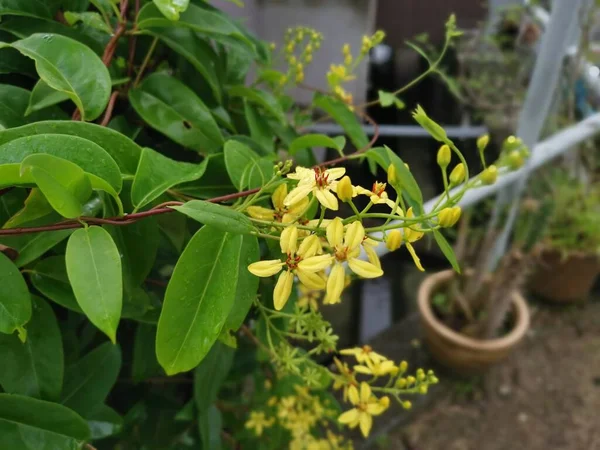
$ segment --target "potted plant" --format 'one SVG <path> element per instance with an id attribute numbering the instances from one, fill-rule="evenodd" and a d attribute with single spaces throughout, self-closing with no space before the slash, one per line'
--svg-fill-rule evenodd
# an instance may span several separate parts
<path id="1" fill-rule="evenodd" d="M 572 302 L 584 300 L 588 297 L 595 280 L 600 273 L 600 212 L 600 187 L 596 184 L 586 184 L 570 176 L 563 170 L 555 170 L 545 184 L 545 190 L 554 204 L 553 212 L 548 219 L 548 230 L 547 235 L 537 253 L 537 264 L 529 285 L 533 293 L 553 302 Z"/>
<path id="2" fill-rule="evenodd" d="M 520 223 L 516 230 L 512 245 L 493 272 L 487 271 L 487 264 L 498 230 L 492 225 L 482 234 L 471 231 L 471 215 L 466 213 L 460 225 L 456 245 L 457 256 L 466 269 L 460 274 L 447 270 L 428 276 L 420 286 L 418 294 L 418 309 L 420 314 L 426 342 L 436 360 L 458 373 L 465 374 L 479 373 L 506 357 L 523 338 L 529 327 L 529 310 L 526 301 L 520 291 L 534 260 L 534 248 L 544 229 L 544 222 L 549 212 L 549 203 L 541 206 L 536 201 L 528 200 L 523 203 Z"/>

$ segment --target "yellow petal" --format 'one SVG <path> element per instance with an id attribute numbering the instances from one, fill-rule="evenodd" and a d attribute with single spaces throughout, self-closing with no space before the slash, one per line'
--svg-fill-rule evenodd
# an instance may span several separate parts
<path id="1" fill-rule="evenodd" d="M 317 235 L 314 234 L 304 239 L 300 245 L 298 250 L 298 254 L 305 258 L 311 257 L 317 254 L 321 248 L 320 240 Z"/>
<path id="2" fill-rule="evenodd" d="M 287 184 L 284 183 L 277 187 L 273 193 L 271 199 L 273 204 L 276 209 L 280 210 L 284 209 L 284 200 L 288 193 Z"/>
<path id="3" fill-rule="evenodd" d="M 296 273 L 301 283 L 308 288 L 314 290 L 319 290 L 324 289 L 326 285 L 326 281 L 321 275 L 317 273 L 313 273 L 300 270 L 297 270 Z"/>
<path id="4" fill-rule="evenodd" d="M 335 180 L 336 180 L 342 177 L 346 173 L 346 169 L 344 168 L 333 168 L 325 171 L 328 177 L 328 181 Z"/>
<path id="5" fill-rule="evenodd" d="M 263 220 L 272 221 L 274 218 L 275 211 L 270 209 L 258 206 L 250 206 L 245 210 L 250 216 L 256 219 Z"/>
<path id="6" fill-rule="evenodd" d="M 361 365 L 357 365 L 353 367 L 354 371 L 360 373 L 368 375 L 372 375 L 372 373 L 371 369 L 366 366 Z"/>
<path id="7" fill-rule="evenodd" d="M 351 385 L 348 389 L 348 397 L 351 403 L 355 405 L 359 403 L 360 401 L 358 390 L 355 385 Z"/>
<path id="8" fill-rule="evenodd" d="M 411 255 L 416 266 L 420 271 L 425 271 L 425 270 L 421 264 L 420 260 L 411 244 L 407 242 L 406 246 L 408 250 Z"/>
<path id="9" fill-rule="evenodd" d="M 365 382 L 361 382 L 360 389 L 360 402 L 363 403 L 367 403 L 371 397 L 372 392 L 370 386 Z"/>
<path id="10" fill-rule="evenodd" d="M 295 171 L 294 173 L 291 173 L 287 175 L 288 178 L 296 180 L 302 180 L 310 178 L 314 179 L 314 170 L 298 166 Z"/>
<path id="11" fill-rule="evenodd" d="M 302 198 L 302 199 L 295 203 L 290 205 L 288 209 L 288 213 L 295 215 L 300 215 L 304 213 L 308 206 L 309 202 L 309 198 L 307 196 Z"/>
<path id="12" fill-rule="evenodd" d="M 342 220 L 338 217 L 334 218 L 327 226 L 326 231 L 327 241 L 331 247 L 335 247 L 341 244 L 343 240 L 344 228 Z"/>
<path id="13" fill-rule="evenodd" d="M 254 275 L 260 277 L 268 277 L 277 274 L 285 263 L 279 260 L 267 260 L 253 263 L 248 266 L 248 270 Z"/>
<path id="14" fill-rule="evenodd" d="M 276 310 L 280 310 L 284 307 L 288 300 L 292 290 L 294 275 L 289 271 L 284 271 L 279 277 L 274 290 L 273 297 L 274 306 Z"/>
<path id="15" fill-rule="evenodd" d="M 350 424 L 358 422 L 359 412 L 358 410 L 354 408 L 341 414 L 338 419 L 339 422 L 343 424 Z"/>
<path id="16" fill-rule="evenodd" d="M 401 230 L 394 229 L 389 232 L 386 237 L 386 246 L 390 251 L 394 251 L 398 249 L 402 245 L 403 237 Z"/>
<path id="17" fill-rule="evenodd" d="M 331 304 L 338 303 L 344 288 L 345 276 L 345 272 L 344 268 L 340 263 L 336 263 L 330 273 L 327 283 L 327 292 L 324 301 L 325 304 Z"/>
<path id="18" fill-rule="evenodd" d="M 346 232 L 344 242 L 346 246 L 350 249 L 354 249 L 358 247 L 362 242 L 365 235 L 365 231 L 363 225 L 359 221 L 355 221 L 348 226 Z"/>
<path id="19" fill-rule="evenodd" d="M 303 198 L 307 197 L 309 193 L 313 190 L 315 184 L 298 184 L 298 186 L 291 191 L 284 199 L 284 205 L 289 206 L 293 205 L 299 202 Z"/>
<path id="20" fill-rule="evenodd" d="M 371 415 L 370 415 L 365 412 L 361 412 L 359 416 L 359 424 L 361 432 L 362 433 L 364 437 L 368 437 L 369 434 L 372 426 L 372 419 Z"/>
<path id="21" fill-rule="evenodd" d="M 337 211 L 339 207 L 338 201 L 336 197 L 328 190 L 324 189 L 317 189 L 314 191 L 317 199 L 324 207 L 332 210 Z"/>
<path id="22" fill-rule="evenodd" d="M 282 231 L 280 239 L 280 245 L 282 253 L 287 254 L 294 254 L 297 249 L 298 231 L 297 227 L 293 226 L 289 226 Z"/>
<path id="23" fill-rule="evenodd" d="M 364 278 L 375 278 L 383 275 L 383 271 L 372 263 L 355 258 L 348 259 L 348 264 L 351 270 L 356 274 Z"/>
<path id="24" fill-rule="evenodd" d="M 331 264 L 332 260 L 332 256 L 328 254 L 323 255 L 313 256 L 312 257 L 306 258 L 299 262 L 298 267 L 299 270 L 311 272 L 318 272 L 323 270 Z"/>
<path id="25" fill-rule="evenodd" d="M 378 402 L 372 402 L 367 405 L 366 412 L 371 415 L 379 415 L 383 413 L 387 408 L 382 404 Z"/>

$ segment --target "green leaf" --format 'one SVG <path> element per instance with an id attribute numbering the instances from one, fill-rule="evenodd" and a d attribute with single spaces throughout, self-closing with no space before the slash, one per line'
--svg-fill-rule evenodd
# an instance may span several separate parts
<path id="1" fill-rule="evenodd" d="M 232 366 L 235 350 L 217 341 L 212 347 L 206 356 L 194 371 L 194 397 L 198 411 L 201 414 L 207 411 L 217 398 L 218 393 Z"/>
<path id="2" fill-rule="evenodd" d="M 106 342 L 97 347 L 66 369 L 61 403 L 86 417 L 102 405 L 117 379 L 121 365 L 121 352 L 119 346 Z"/>
<path id="3" fill-rule="evenodd" d="M 140 86 L 129 91 L 129 98 L 134 109 L 151 127 L 164 134 L 182 146 L 193 149 L 201 153 L 213 153 L 220 149 L 223 142 L 223 137 L 209 109 L 191 89 L 175 78 L 163 73 L 154 73 L 145 79 Z"/>
<path id="4" fill-rule="evenodd" d="M 20 15 L 32 17 L 43 17 L 52 18 L 58 8 L 57 2 L 53 1 L 46 1 L 38 0 L 34 1 L 28 0 L 2 0 L 0 3 L 0 15 Z"/>
<path id="5" fill-rule="evenodd" d="M 17 240 L 11 242 L 11 247 L 15 248 L 19 253 L 19 255 L 15 262 L 18 267 L 22 267 L 30 263 L 38 258 L 67 238 L 74 230 L 59 230 L 40 233 L 17 236 Z"/>
<path id="6" fill-rule="evenodd" d="M 273 133 L 267 120 L 262 116 L 261 116 L 253 104 L 245 100 L 244 104 L 245 116 L 250 132 L 251 138 L 259 144 L 263 148 L 266 153 L 273 153 L 274 149 L 274 144 Z"/>
<path id="7" fill-rule="evenodd" d="M 457 273 L 461 273 L 461 270 L 457 260 L 454 252 L 451 246 L 445 238 L 439 231 L 434 229 L 433 234 L 437 244 L 453 268 Z"/>
<path id="8" fill-rule="evenodd" d="M 207 199 L 232 193 L 235 189 L 230 180 L 225 162 L 224 153 L 212 156 L 209 160 L 206 172 L 202 178 L 196 182 L 188 183 L 180 185 L 177 190 L 182 193 L 190 195 L 194 197 Z"/>
<path id="9" fill-rule="evenodd" d="M 171 27 L 165 27 L 161 28 L 151 28 L 145 32 L 158 38 L 173 50 L 183 56 L 202 76 L 210 87 L 215 98 L 220 104 L 222 96 L 221 84 L 216 66 L 218 58 L 209 42 L 199 37 L 192 29 Z"/>
<path id="10" fill-rule="evenodd" d="M 205 225 L 191 239 L 177 263 L 167 289 L 158 327 L 156 348 L 158 360 L 168 375 L 173 375 L 193 368 L 201 362 L 217 339 L 235 300 L 237 276 L 242 240 L 241 235 L 233 235 Z"/>
<path id="11" fill-rule="evenodd" d="M 271 115 L 282 124 L 285 123 L 285 115 L 281 106 L 277 100 L 273 95 L 266 91 L 255 88 L 252 88 L 240 85 L 230 87 L 227 91 L 228 95 L 232 97 L 241 97 L 251 102 L 264 109 L 264 111 Z"/>
<path id="12" fill-rule="evenodd" d="M 72 39 L 63 36 L 52 34 L 40 34 L 36 33 L 24 39 L 14 42 L 10 45 L 25 55 L 35 60 L 37 73 L 53 89 L 67 93 L 69 97 L 77 106 L 85 120 L 93 120 L 100 116 L 106 107 L 110 95 L 111 85 L 110 76 L 106 67 L 95 53 L 86 46 Z M 83 66 L 86 70 L 82 71 Z"/>
<path id="13" fill-rule="evenodd" d="M 358 149 L 366 148 L 369 143 L 369 140 L 362 128 L 361 125 L 356 116 L 348 107 L 348 105 L 341 101 L 328 96 L 317 94 L 314 100 L 314 105 L 322 109 L 334 119 L 344 130 L 349 137 L 354 146 Z"/>
<path id="14" fill-rule="evenodd" d="M 22 189 L 14 189 L 4 193 L 0 198 L 0 227 L 4 227 L 9 219 L 19 212 L 27 198 L 26 190 Z"/>
<path id="15" fill-rule="evenodd" d="M 29 194 L 21 204 L 23 206 L 12 214 L 2 227 L 4 228 L 13 228 L 25 225 L 38 219 L 41 219 L 53 213 L 53 209 L 39 189 L 34 188 L 30 190 Z M 25 192 L 23 189 L 19 192 Z M 20 164 L 16 166 L 20 168 Z"/>
<path id="16" fill-rule="evenodd" d="M 177 21 L 180 17 L 180 13 L 184 12 L 188 8 L 189 4 L 189 0 L 153 0 L 153 2 L 163 15 L 168 19 L 172 21 Z"/>
<path id="17" fill-rule="evenodd" d="M 378 94 L 379 101 L 382 107 L 388 107 L 394 105 L 397 109 L 401 109 L 405 108 L 405 103 L 397 97 L 392 93 L 386 92 L 379 89 Z"/>
<path id="18" fill-rule="evenodd" d="M 220 450 L 223 448 L 221 437 L 222 427 L 223 429 L 223 422 L 222 415 L 219 409 L 213 404 L 204 412 L 198 415 L 198 425 L 203 449 Z"/>
<path id="19" fill-rule="evenodd" d="M 232 140 L 228 140 L 224 145 L 225 165 L 230 178 L 234 185 L 240 192 L 248 184 L 243 182 L 249 178 L 244 179 L 244 172 L 251 162 L 255 162 L 259 160 L 259 156 L 248 147 L 240 142 Z"/>
<path id="20" fill-rule="evenodd" d="M 338 152 L 342 152 L 346 143 L 346 139 L 342 136 L 331 138 L 322 134 L 307 134 L 297 138 L 290 144 L 289 149 L 290 154 L 293 155 L 298 151 L 302 149 L 316 147 L 332 148 L 338 150 Z"/>
<path id="21" fill-rule="evenodd" d="M 68 277 L 79 305 L 91 322 L 107 335 L 114 344 L 116 340 L 116 332 L 121 314 L 122 304 L 122 281 L 121 260 L 119 252 L 109 233 L 100 227 L 93 226 L 88 228 L 80 229 L 74 232 L 68 240 L 66 252 L 66 264 Z"/>
<path id="22" fill-rule="evenodd" d="M 85 415 L 91 434 L 91 440 L 101 439 L 118 434 L 123 429 L 123 418 L 113 409 L 106 405 L 101 405 L 91 413 Z"/>
<path id="23" fill-rule="evenodd" d="M 3 363 L 0 367 L 0 384 L 6 393 L 20 394 L 50 400 L 58 400 L 62 388 L 64 364 L 61 334 L 53 310 L 46 302 L 39 298 L 33 297 L 33 305 L 31 319 L 27 325 L 27 339 L 24 344 L 14 335 L 0 335 L 0 352 L 3 356 Z"/>
<path id="24" fill-rule="evenodd" d="M 81 22 L 85 25 L 92 28 L 96 29 L 108 34 L 112 34 L 113 31 L 103 19 L 99 13 L 95 12 L 76 12 L 66 11 L 64 14 L 65 19 L 69 25 L 74 25 L 79 22 Z"/>
<path id="25" fill-rule="evenodd" d="M 32 60 L 24 56 L 14 49 L 10 48 L 2 49 L 2 57 L 0 60 L 0 74 L 8 74 L 15 73 L 25 75 L 32 78 L 37 77 L 34 64 Z M 0 35 L 0 40 L 6 42 L 10 42 L 10 40 L 5 40 L 3 35 Z"/>
<path id="26" fill-rule="evenodd" d="M 205 171 L 208 164 L 206 158 L 201 164 L 194 164 L 175 161 L 149 148 L 144 148 L 139 163 L 134 180 L 131 193 L 131 197 L 134 207 L 138 209 L 153 201 L 172 187 L 181 183 L 193 181 L 201 178 Z"/>
<path id="27" fill-rule="evenodd" d="M 243 171 L 240 182 L 241 186 L 251 189 L 258 188 L 267 184 L 273 176 L 273 172 L 274 162 L 269 158 L 258 158 L 260 159 L 249 161 Z"/>
<path id="28" fill-rule="evenodd" d="M 62 91 L 58 91 L 52 88 L 42 80 L 40 79 L 36 84 L 32 90 L 27 109 L 25 112 L 26 116 L 34 112 L 62 102 L 69 99 L 68 95 Z"/>
<path id="29" fill-rule="evenodd" d="M 44 154 L 70 161 L 85 171 L 107 181 L 118 193 L 122 188 L 122 180 L 119 168 L 113 158 L 99 146 L 88 140 L 80 137 L 55 134 L 39 134 L 31 136 L 16 138 L 0 145 L 0 164 L 22 163 L 29 155 L 36 155 L 40 156 Z M 0 180 L 1 186 L 4 180 Z M 0 133 L 1 141 L 2 133 Z"/>
<path id="30" fill-rule="evenodd" d="M 157 360 L 156 355 L 155 345 L 157 330 L 156 326 L 148 324 L 140 323 L 137 327 L 134 341 L 133 356 L 131 372 L 132 379 L 138 383 L 153 376 L 159 375 L 163 372 L 161 367 Z"/>
<path id="31" fill-rule="evenodd" d="M 32 154 L 23 159 L 21 166 L 21 175 L 30 175 L 53 208 L 65 218 L 76 218 L 82 215 L 84 203 L 88 200 L 92 192 L 91 182 L 82 169 L 70 161 L 47 154 Z"/>
<path id="32" fill-rule="evenodd" d="M 28 147 L 37 142 L 44 142 L 39 147 L 38 152 L 52 144 L 42 139 L 61 141 L 59 147 L 70 147 L 71 158 L 64 153 L 54 153 L 54 155 L 68 159 L 82 167 L 88 172 L 107 180 L 119 191 L 121 183 L 115 184 L 115 180 L 90 169 L 86 163 L 95 157 L 80 147 L 89 147 L 81 139 L 88 140 L 100 147 L 114 159 L 122 173 L 126 175 L 131 175 L 135 174 L 142 149 L 130 139 L 122 134 L 108 128 L 83 122 L 71 121 L 45 121 L 6 130 L 0 132 L 0 144 L 2 149 L 6 143 L 24 137 L 31 136 L 32 141 L 28 141 L 24 147 Z M 71 141 L 49 136 L 50 135 L 66 135 L 76 138 Z M 4 97 L 2 91 L 6 86 L 0 84 L 0 103 Z M 80 152 L 85 153 L 81 159 L 75 159 Z M 100 164 L 97 159 L 92 166 L 100 166 L 107 163 Z M 32 138 L 41 135 L 47 136 L 39 140 Z M 6 163 L 5 156 L 0 159 L 0 164 Z M 93 153 L 97 155 L 101 152 L 94 147 Z M 29 91 L 20 90 L 27 93 L 27 99 L 29 96 Z M 33 120 L 34 114 L 27 117 Z M 12 148 L 8 153 L 14 152 Z"/>
<path id="33" fill-rule="evenodd" d="M 238 277 L 234 304 L 227 318 L 223 329 L 225 332 L 232 331 L 237 331 L 243 323 L 251 307 L 254 300 L 256 299 L 259 279 L 248 271 L 248 265 L 259 260 L 260 256 L 258 241 L 255 236 L 245 235 L 243 238 L 238 269 Z"/>
<path id="34" fill-rule="evenodd" d="M 19 395 L 0 393 L 0 434 L 4 448 L 17 450 L 42 449 L 46 450 L 73 449 L 79 448 L 79 441 L 89 440 L 90 431 L 86 422 L 75 412 L 59 404 Z"/>
<path id="35" fill-rule="evenodd" d="M 172 208 L 203 224 L 211 226 L 230 233 L 239 234 L 247 234 L 254 230 L 252 223 L 248 217 L 242 213 L 228 207 L 200 200 L 191 200 L 180 206 L 172 206 Z"/>
<path id="36" fill-rule="evenodd" d="M 138 28 L 141 30 L 158 27 L 177 27 L 188 28 L 210 38 L 214 39 L 218 42 L 228 42 L 246 50 L 247 53 L 254 54 L 255 50 L 251 41 L 241 32 L 237 26 L 224 15 L 195 4 L 190 4 L 185 12 L 181 13 L 178 21 L 174 22 L 169 20 L 163 16 L 158 8 L 153 4 L 149 3 L 143 7 L 138 16 Z"/>
<path id="37" fill-rule="evenodd" d="M 79 313 L 83 313 L 76 300 L 67 275 L 65 259 L 64 255 L 59 256 L 52 256 L 39 261 L 35 265 L 31 270 L 31 274 L 30 279 L 33 285 L 42 295 L 56 303 L 68 309 Z"/>
<path id="38" fill-rule="evenodd" d="M 26 117 L 25 116 L 30 95 L 29 91 L 12 85 L 0 84 L 0 135 L 6 132 L 1 130 L 17 127 L 41 120 L 50 119 L 67 119 L 66 114 L 56 107 L 49 108 L 30 115 Z M 6 50 L 0 50 L 0 60 L 5 61 Z"/>
<path id="39" fill-rule="evenodd" d="M 4 253 L 0 253 L 0 333 L 12 334 L 17 329 L 22 341 L 26 335 L 23 325 L 27 323 L 31 316 L 31 297 L 23 276 L 15 265 Z"/>

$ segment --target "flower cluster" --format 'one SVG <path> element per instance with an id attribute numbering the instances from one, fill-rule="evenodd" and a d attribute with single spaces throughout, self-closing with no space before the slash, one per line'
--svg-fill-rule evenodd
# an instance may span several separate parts
<path id="1" fill-rule="evenodd" d="M 305 27 L 296 27 L 287 29 L 285 36 L 284 53 L 284 57 L 288 65 L 288 72 L 280 79 L 280 84 L 284 85 L 290 82 L 296 84 L 303 83 L 305 76 L 305 67 L 312 62 L 314 51 L 320 48 L 323 38 L 322 34 L 313 29 Z"/>

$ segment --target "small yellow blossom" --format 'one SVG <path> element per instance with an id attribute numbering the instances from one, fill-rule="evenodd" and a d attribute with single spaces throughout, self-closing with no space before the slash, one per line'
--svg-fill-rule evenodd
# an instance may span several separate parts
<path id="1" fill-rule="evenodd" d="M 368 436 L 372 427 L 372 417 L 382 414 L 389 406 L 389 397 L 383 397 L 379 400 L 372 394 L 370 386 L 363 381 L 360 386 L 360 395 L 356 387 L 351 386 L 349 390 L 349 396 L 350 402 L 356 407 L 339 415 L 338 421 L 343 424 L 347 424 L 351 428 L 359 427 L 364 437 Z"/>
<path id="2" fill-rule="evenodd" d="M 331 264 L 332 257 L 328 255 L 316 255 L 320 247 L 319 239 L 315 234 L 304 239 L 298 248 L 297 246 L 298 236 L 298 229 L 294 226 L 290 226 L 282 232 L 280 240 L 281 251 L 286 255 L 286 260 L 269 260 L 256 262 L 249 265 L 248 270 L 256 276 L 267 277 L 275 275 L 284 269 L 279 277 L 274 290 L 273 301 L 276 310 L 281 310 L 285 305 L 292 291 L 294 275 L 296 275 L 302 284 L 311 289 L 322 289 L 326 286 L 323 278 L 317 273 L 322 271 Z"/>
<path id="3" fill-rule="evenodd" d="M 300 295 L 297 301 L 297 305 L 301 308 L 309 308 L 313 311 L 318 311 L 319 307 L 318 301 L 322 296 L 322 290 L 311 289 L 301 284 L 299 286 Z M 324 284 L 326 279 L 324 274 L 319 275 L 324 279 Z"/>
<path id="4" fill-rule="evenodd" d="M 445 208 L 441 210 L 438 214 L 438 223 L 440 227 L 452 227 L 457 223 L 460 218 L 462 210 L 458 205 L 453 207 Z"/>
<path id="5" fill-rule="evenodd" d="M 274 209 L 265 208 L 260 206 L 249 206 L 246 210 L 249 215 L 254 218 L 259 220 L 274 221 L 282 223 L 291 223 L 297 220 L 300 216 L 306 212 L 310 200 L 306 197 L 301 198 L 296 202 L 287 206 L 283 203 L 288 193 L 287 184 L 281 184 L 272 194 L 271 199 Z"/>
<path id="6" fill-rule="evenodd" d="M 423 267 L 418 256 L 417 256 L 412 243 L 422 238 L 424 234 L 423 232 L 418 230 L 419 226 L 414 224 L 409 227 L 404 228 L 404 240 L 406 244 L 407 249 L 411 255 L 416 266 L 420 271 L 424 271 Z M 411 207 L 407 212 L 406 217 L 410 219 L 414 217 L 413 211 Z"/>
<path id="7" fill-rule="evenodd" d="M 369 197 L 370 201 L 374 204 L 385 204 L 391 208 L 392 212 L 396 212 L 402 214 L 401 210 L 397 208 L 395 202 L 389 199 L 388 195 L 386 191 L 387 183 L 375 182 L 370 190 L 364 188 L 360 186 L 356 186 L 356 192 L 360 195 L 365 195 Z"/>
<path id="8" fill-rule="evenodd" d="M 394 251 L 398 249 L 402 244 L 403 238 L 402 234 L 400 230 L 394 229 L 396 230 L 392 230 L 387 234 L 386 241 L 386 246 L 390 251 Z"/>
<path id="9" fill-rule="evenodd" d="M 265 413 L 261 412 L 251 411 L 249 420 L 245 423 L 245 427 L 254 431 L 257 436 L 262 436 L 264 429 L 271 427 L 274 423 L 275 418 L 266 419 Z"/>
<path id="10" fill-rule="evenodd" d="M 350 355 L 354 356 L 358 363 L 365 363 L 369 361 L 375 364 L 378 364 L 388 359 L 386 357 L 373 351 L 372 347 L 368 345 L 363 345 L 365 346 L 341 350 L 340 353 L 344 355 Z"/>
<path id="11" fill-rule="evenodd" d="M 347 363 L 341 362 L 338 358 L 334 357 L 334 362 L 343 379 L 337 378 L 334 380 L 333 387 L 336 391 L 343 388 L 343 397 L 344 401 L 347 401 L 348 393 L 348 388 L 351 386 L 357 386 L 358 383 L 352 371 L 349 367 Z"/>
<path id="12" fill-rule="evenodd" d="M 399 370 L 396 366 L 393 361 L 389 360 L 382 361 L 377 363 L 373 363 L 370 359 L 366 359 L 365 365 L 358 365 L 354 366 L 354 371 L 361 374 L 370 375 L 378 377 L 388 375 L 396 375 Z"/>
<path id="13" fill-rule="evenodd" d="M 357 195 L 356 190 L 352 185 L 350 177 L 344 176 L 339 182 L 337 186 L 336 192 L 340 200 L 344 202 L 348 202 L 352 200 L 353 197 Z"/>
<path id="14" fill-rule="evenodd" d="M 311 192 L 326 209 L 338 210 L 338 200 L 330 191 L 336 192 L 338 179 L 344 176 L 345 172 L 345 168 L 322 169 L 318 167 L 313 169 L 308 169 L 301 167 L 297 167 L 295 173 L 288 174 L 287 177 L 299 181 L 297 186 L 284 198 L 284 205 L 289 206 L 296 204 L 302 199 L 307 197 Z"/>
<path id="15" fill-rule="evenodd" d="M 450 174 L 449 179 L 451 184 L 453 185 L 457 185 L 463 182 L 465 178 L 466 173 L 465 171 L 465 167 L 463 163 L 458 163 L 454 168 Z"/>
<path id="16" fill-rule="evenodd" d="M 360 247 L 365 236 L 365 231 L 361 223 L 357 221 L 350 224 L 345 232 L 343 224 L 339 217 L 333 220 L 327 227 L 326 232 L 327 240 L 333 252 L 334 260 L 334 264 L 327 282 L 327 291 L 324 304 L 333 304 L 339 302 L 346 278 L 343 263 L 347 262 L 350 269 L 358 275 L 364 278 L 375 278 L 383 275 L 383 271 L 371 262 L 359 259 L 360 253 Z"/>

